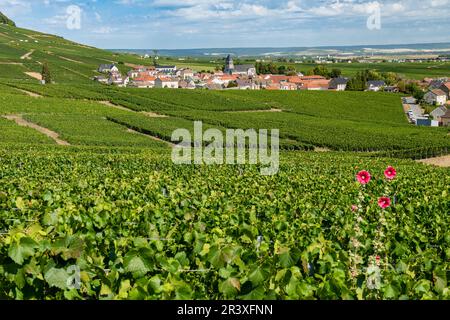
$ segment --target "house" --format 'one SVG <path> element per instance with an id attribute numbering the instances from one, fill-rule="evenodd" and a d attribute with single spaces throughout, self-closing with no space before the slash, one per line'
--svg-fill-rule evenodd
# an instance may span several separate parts
<path id="1" fill-rule="evenodd" d="M 250 64 L 247 64 L 243 65 L 236 65 L 234 70 L 233 70 L 232 74 L 234 74 L 242 76 L 254 77 L 258 74 L 257 73 L 255 66 Z"/>
<path id="2" fill-rule="evenodd" d="M 176 79 L 168 77 L 160 77 L 155 80 L 155 88 L 178 88 L 179 86 L 179 81 Z"/>
<path id="3" fill-rule="evenodd" d="M 270 84 L 278 84 L 283 81 L 287 82 L 290 81 L 290 77 L 283 75 L 264 75 L 262 79 L 262 80 L 267 82 Z"/>
<path id="4" fill-rule="evenodd" d="M 445 104 L 447 100 L 447 94 L 443 91 L 440 89 L 435 89 L 429 91 L 425 94 L 424 99 L 427 103 L 435 105 L 445 105 Z"/>
<path id="5" fill-rule="evenodd" d="M 236 81 L 238 78 L 238 76 L 234 75 L 224 75 L 215 77 L 214 78 L 209 80 L 209 83 L 217 84 L 227 86 L 232 81 Z"/>
<path id="6" fill-rule="evenodd" d="M 374 81 L 368 81 L 367 84 L 367 91 L 371 91 L 376 92 L 380 91 L 382 88 L 386 86 L 386 85 L 384 81 L 376 80 Z"/>
<path id="7" fill-rule="evenodd" d="M 224 86 L 220 84 L 210 83 L 208 83 L 205 87 L 206 89 L 211 90 L 223 90 L 224 88 Z"/>
<path id="8" fill-rule="evenodd" d="M 98 69 L 98 72 L 103 73 L 115 73 L 119 72 L 119 70 L 116 65 L 112 64 L 101 64 Z"/>
<path id="9" fill-rule="evenodd" d="M 108 82 L 106 82 L 110 85 L 114 85 L 123 86 L 124 80 L 121 74 L 119 73 L 111 73 L 108 79 Z"/>
<path id="10" fill-rule="evenodd" d="M 95 76 L 93 79 L 93 80 L 103 84 L 107 84 L 108 82 L 108 78 L 102 75 L 100 76 Z"/>
<path id="11" fill-rule="evenodd" d="M 385 92 L 394 93 L 398 93 L 400 91 L 398 87 L 396 86 L 386 86 L 383 91 Z"/>
<path id="12" fill-rule="evenodd" d="M 259 88 L 259 86 L 251 79 L 237 79 L 236 82 L 239 89 L 244 90 L 258 90 Z"/>
<path id="13" fill-rule="evenodd" d="M 446 82 L 442 84 L 439 88 L 441 90 L 445 93 L 446 93 L 448 101 L 449 99 L 450 101 L 450 82 Z"/>
<path id="14" fill-rule="evenodd" d="M 441 122 L 443 126 L 450 126 L 450 109 L 447 109 L 446 113 L 442 116 L 441 117 Z"/>
<path id="15" fill-rule="evenodd" d="M 282 81 L 284 82 L 280 82 L 280 90 L 284 90 L 291 91 L 298 90 L 298 84 L 290 82 L 288 82 Z"/>
<path id="16" fill-rule="evenodd" d="M 195 85 L 194 81 L 190 80 L 181 80 L 179 83 L 179 88 L 184 89 L 196 89 L 196 85 Z"/>
<path id="17" fill-rule="evenodd" d="M 127 73 L 128 77 L 130 77 L 132 79 L 139 77 L 140 71 L 136 70 L 131 70 Z"/>
<path id="18" fill-rule="evenodd" d="M 142 76 L 132 80 L 130 84 L 130 87 L 141 88 L 153 88 L 155 85 L 156 77 L 150 76 Z"/>
<path id="19" fill-rule="evenodd" d="M 438 89 L 446 82 L 442 79 L 434 79 L 436 80 L 432 80 L 429 84 L 429 89 L 431 90 Z"/>
<path id="20" fill-rule="evenodd" d="M 325 79 L 323 80 L 316 80 L 302 81 L 304 82 L 300 84 L 300 90 L 318 91 L 321 90 L 329 90 L 330 82 L 330 81 Z"/>
<path id="21" fill-rule="evenodd" d="M 176 73 L 177 69 L 177 67 L 175 66 L 164 66 L 160 65 L 162 66 L 156 66 L 156 68 L 155 68 L 158 73 L 171 74 L 172 74 Z"/>
<path id="22" fill-rule="evenodd" d="M 176 72 L 176 75 L 180 77 L 180 78 L 185 80 L 194 77 L 194 71 L 188 68 L 184 69 L 181 69 Z"/>
<path id="23" fill-rule="evenodd" d="M 330 91 L 331 90 L 340 91 L 345 91 L 347 86 L 348 80 L 349 82 L 348 78 L 338 77 L 339 78 L 335 78 L 331 79 L 329 86 Z"/>
<path id="24" fill-rule="evenodd" d="M 272 83 L 265 87 L 266 90 L 272 90 L 270 91 L 276 90 L 280 90 L 281 88 L 281 87 L 280 83 Z"/>
<path id="25" fill-rule="evenodd" d="M 435 121 L 441 122 L 441 117 L 446 114 L 447 110 L 448 109 L 444 106 L 440 106 L 433 110 L 430 114 Z"/>

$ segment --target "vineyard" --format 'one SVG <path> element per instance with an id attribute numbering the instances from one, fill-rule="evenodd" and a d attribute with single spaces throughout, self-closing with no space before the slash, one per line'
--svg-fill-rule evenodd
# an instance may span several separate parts
<path id="1" fill-rule="evenodd" d="M 0 297 L 20 299 L 50 298 L 63 299 L 225 299 L 229 298 L 250 299 L 449 299 L 450 236 L 448 232 L 449 216 L 449 179 L 448 170 L 430 168 L 407 161 L 363 158 L 352 155 L 285 154 L 279 176 L 262 178 L 253 166 L 189 167 L 176 167 L 164 156 L 148 151 L 131 156 L 127 153 L 95 154 L 89 150 L 45 152 L 32 147 L 26 154 L 21 149 L 0 153 L 1 169 L 0 209 L 2 213 L 0 252 Z M 382 286 L 376 290 L 367 289 L 365 271 L 373 254 L 373 241 L 380 210 L 371 196 L 363 200 L 368 205 L 361 212 L 364 221 L 360 223 L 365 235 L 360 250 L 360 276 L 354 278 L 350 271 L 354 222 L 351 208 L 356 202 L 363 187 L 355 182 L 355 174 L 364 167 L 378 176 L 363 190 L 385 195 L 382 172 L 387 164 L 393 164 L 400 174 L 390 186 L 396 202 L 386 212 L 388 223 L 384 242 L 388 263 L 382 271 Z M 81 283 L 78 290 L 67 286 L 70 266 L 79 266 Z"/>
<path id="2" fill-rule="evenodd" d="M 215 127 L 224 131 L 228 128 L 256 129 L 279 128 L 282 141 L 282 148 L 308 150 L 318 147 L 341 151 L 356 151 L 363 152 L 426 149 L 437 149 L 444 154 L 450 147 L 447 128 L 433 128 L 415 127 L 408 124 L 402 109 L 399 96 L 386 94 L 350 92 L 233 92 L 168 90 L 162 89 L 145 90 L 133 89 L 122 89 L 97 85 L 61 85 L 43 86 L 18 82 L 8 82 L 0 88 L 9 94 L 16 93 L 22 97 L 15 97 L 16 105 L 4 103 L 5 107 L 0 113 L 30 113 L 26 117 L 62 134 L 71 142 L 81 145 L 92 145 L 99 132 L 94 130 L 92 125 L 82 128 L 90 120 L 80 121 L 84 117 L 95 116 L 103 126 L 112 126 L 111 122 L 170 142 L 172 131 L 180 127 L 193 131 L 193 121 L 202 120 L 206 127 Z M 75 122 L 86 136 L 95 137 L 84 139 L 70 128 Z M 23 90 L 45 97 L 38 100 L 23 96 Z M 166 116 L 165 118 L 148 117 L 144 112 Z M 97 102 L 105 102 L 122 108 L 106 107 Z M 5 94 L 0 100 L 7 101 L 12 97 Z M 54 117 L 54 113 L 59 113 L 58 118 Z M 269 112 L 274 109 L 280 112 Z M 76 114 L 77 118 L 71 118 Z"/>
<path id="3" fill-rule="evenodd" d="M 361 92 L 310 92 L 142 90 L 101 86 L 89 80 L 99 64 L 119 60 L 125 63 L 141 63 L 140 57 L 115 54 L 32 31 L 0 25 L 0 299 L 106 299 L 251 299 L 322 300 L 339 299 L 436 299 L 449 300 L 450 254 L 450 170 L 412 161 L 447 154 L 450 146 L 448 128 L 414 128 L 407 123 L 399 95 Z M 203 129 L 280 129 L 280 167 L 277 176 L 261 176 L 260 165 L 175 165 L 171 160 L 171 137 L 174 130 L 184 128 L 193 133 L 193 122 L 203 120 Z M 40 85 L 25 72 L 40 72 L 42 60 L 49 62 L 56 84 Z M 32 51 L 28 60 L 19 58 Z"/>

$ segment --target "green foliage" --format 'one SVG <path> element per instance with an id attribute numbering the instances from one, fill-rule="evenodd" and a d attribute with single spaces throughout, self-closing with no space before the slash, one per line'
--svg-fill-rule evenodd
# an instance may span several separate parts
<path id="1" fill-rule="evenodd" d="M 10 19 L 1 12 L 0 13 L 0 24 L 4 24 L 14 27 L 17 25 Z"/>
<path id="2" fill-rule="evenodd" d="M 133 155 L 127 151 L 110 149 L 105 153 L 93 149 L 25 148 L 14 147 L 0 152 L 0 216 L 0 296 L 4 299 L 374 299 L 449 299 L 448 276 L 450 239 L 447 231 L 449 222 L 448 170 L 431 168 L 408 161 L 396 161 L 341 154 L 287 153 L 283 155 L 279 176 L 262 177 L 256 166 L 175 166 L 166 155 L 148 151 Z M 393 164 L 400 174 L 390 187 L 395 190 L 396 202 L 386 213 L 389 221 L 385 237 L 388 254 L 389 267 L 382 271 L 382 287 L 377 293 L 366 287 L 364 269 L 356 288 L 350 272 L 349 243 L 353 228 L 353 215 L 350 209 L 360 190 L 353 176 L 361 169 L 368 169 L 375 175 L 372 186 L 375 195 L 386 191 L 379 178 L 387 164 Z M 367 199 L 368 206 L 361 227 L 369 240 L 376 230 L 377 199 Z M 69 287 L 72 265 L 79 268 L 79 287 Z M 366 264 L 373 253 L 370 242 L 363 246 L 360 253 Z"/>
<path id="3" fill-rule="evenodd" d="M 44 62 L 43 65 L 41 73 L 42 79 L 43 80 L 44 80 L 46 84 L 51 84 L 52 80 L 52 77 L 50 72 L 49 67 L 47 62 Z"/>
<path id="4" fill-rule="evenodd" d="M 256 62 L 255 66 L 257 71 L 257 74 L 272 74 L 291 75 L 296 74 L 296 68 L 293 66 L 277 65 L 274 63 L 270 63 Z"/>

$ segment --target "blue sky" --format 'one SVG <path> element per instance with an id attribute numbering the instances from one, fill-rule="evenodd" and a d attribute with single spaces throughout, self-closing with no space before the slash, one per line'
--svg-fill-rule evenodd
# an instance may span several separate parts
<path id="1" fill-rule="evenodd" d="M 238 47 L 275 47 L 392 44 L 432 42 L 450 42 L 450 0 L 279 0 L 275 1 L 265 0 L 115 0 L 108 1 L 100 0 L 0 0 L 0 10 L 12 18 L 19 26 L 59 35 L 75 41 L 103 48 L 124 48 L 143 49 L 158 48 L 173 49 L 196 48 Z M 80 29 L 68 29 L 67 24 L 68 16 L 67 7 L 76 5 L 81 9 Z M 370 30 L 367 26 L 367 20 L 377 13 L 379 7 L 381 27 Z"/>

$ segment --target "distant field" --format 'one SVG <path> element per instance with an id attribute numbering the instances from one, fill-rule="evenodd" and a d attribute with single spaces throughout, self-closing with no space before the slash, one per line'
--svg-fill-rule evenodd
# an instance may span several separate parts
<path id="1" fill-rule="evenodd" d="M 450 62 L 441 62 L 433 63 L 353 63 L 352 64 L 346 63 L 326 64 L 325 66 L 330 69 L 337 68 L 341 69 L 344 76 L 350 77 L 355 75 L 359 71 L 367 69 L 373 69 L 382 72 L 392 72 L 397 73 L 403 77 L 410 79 L 414 79 L 421 80 L 426 77 L 432 78 L 443 77 L 450 77 Z M 224 63 L 218 60 L 215 64 L 206 59 L 185 60 L 181 63 L 176 59 L 165 58 L 163 61 L 168 64 L 174 64 L 182 66 L 195 66 L 195 70 L 209 69 L 213 70 L 216 65 L 221 65 Z M 298 72 L 307 72 L 317 66 L 317 64 L 298 64 L 286 62 L 273 62 L 277 65 L 294 66 Z"/>
<path id="2" fill-rule="evenodd" d="M 347 64 L 349 63 L 341 64 L 342 63 L 326 65 L 329 69 L 336 68 L 340 68 L 345 76 L 352 76 L 356 74 L 356 72 L 366 69 L 374 69 L 380 72 L 393 72 L 397 73 L 403 77 L 420 80 L 424 79 L 426 77 L 431 78 L 446 77 L 450 77 L 450 62 L 441 62 L 439 63 L 372 63 L 374 64 L 366 63 L 359 63 Z M 306 71 L 312 69 L 317 65 L 314 64 L 296 64 L 296 68 L 301 71 Z"/>

